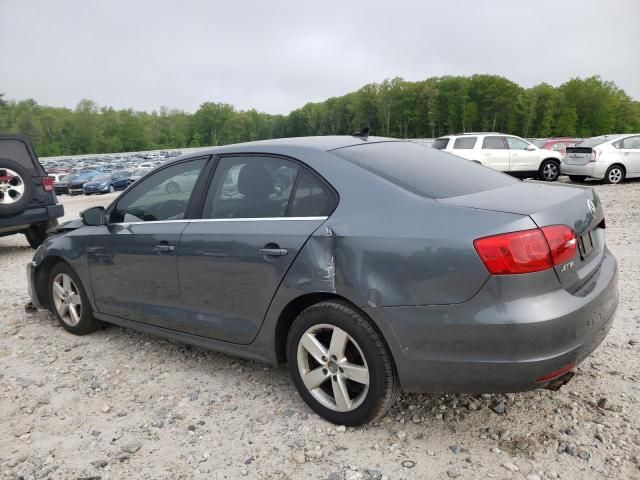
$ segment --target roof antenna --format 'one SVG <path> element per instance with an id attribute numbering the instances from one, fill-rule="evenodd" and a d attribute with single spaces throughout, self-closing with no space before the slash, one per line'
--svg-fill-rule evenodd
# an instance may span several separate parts
<path id="1" fill-rule="evenodd" d="M 354 132 L 352 135 L 353 137 L 360 138 L 367 140 L 369 135 L 369 127 L 365 127 L 359 132 Z"/>

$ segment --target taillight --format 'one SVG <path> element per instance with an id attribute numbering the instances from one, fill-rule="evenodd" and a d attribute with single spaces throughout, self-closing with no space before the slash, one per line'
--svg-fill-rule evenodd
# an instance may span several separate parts
<path id="1" fill-rule="evenodd" d="M 548 226 L 541 229 L 548 243 L 550 251 L 554 266 L 570 261 L 574 257 L 576 249 L 577 243 L 575 234 L 572 229 L 564 225 L 554 225 L 552 226 Z"/>
<path id="2" fill-rule="evenodd" d="M 502 234 L 481 238 L 474 241 L 474 246 L 480 258 L 489 272 L 494 275 L 500 275 L 530 273 L 545 270 L 571 259 L 575 253 L 576 239 L 574 232 L 568 227 L 563 225 L 556 225 L 538 229 L 533 229 Z"/>
<path id="3" fill-rule="evenodd" d="M 596 149 L 592 149 L 591 158 L 590 156 L 590 161 L 593 162 L 597 161 L 601 153 L 601 150 Z"/>
<path id="4" fill-rule="evenodd" d="M 54 191 L 54 180 L 50 177 L 43 177 L 41 181 L 43 189 L 46 192 L 50 192 Z"/>

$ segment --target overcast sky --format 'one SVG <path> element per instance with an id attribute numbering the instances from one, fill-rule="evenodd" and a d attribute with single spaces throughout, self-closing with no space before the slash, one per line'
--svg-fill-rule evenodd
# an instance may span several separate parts
<path id="1" fill-rule="evenodd" d="M 322 1 L 318 2 L 265 0 L 241 1 L 171 0 L 0 0 L 0 92 L 10 99 L 35 98 L 40 104 L 74 107 L 81 98 L 90 98 L 102 105 L 151 111 L 163 105 L 193 111 L 204 101 L 226 102 L 242 109 L 254 108 L 271 113 L 286 113 L 311 101 L 319 101 L 356 90 L 365 84 L 397 76 L 413 81 L 440 75 L 501 74 L 526 87 L 542 82 L 558 85 L 572 77 L 597 74 L 616 83 L 635 99 L 640 99 L 640 0 L 614 0 L 386 1 Z"/>

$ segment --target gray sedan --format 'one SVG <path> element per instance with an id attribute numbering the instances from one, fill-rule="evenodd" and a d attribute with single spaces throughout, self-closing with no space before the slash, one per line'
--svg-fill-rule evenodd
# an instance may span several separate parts
<path id="1" fill-rule="evenodd" d="M 80 219 L 61 225 L 36 253 L 28 268 L 32 301 L 38 307 L 51 309 L 65 329 L 77 335 L 95 331 L 103 321 L 273 364 L 287 362 L 295 386 L 312 409 L 331 422 L 357 426 L 386 413 L 399 391 L 472 392 L 513 392 L 543 387 L 557 389 L 570 379 L 576 366 L 600 344 L 611 326 L 618 301 L 616 261 L 605 245 L 605 217 L 597 193 L 585 187 L 523 182 L 464 159 L 413 143 L 360 135 L 274 140 L 218 147 L 164 164 L 128 189 L 107 208 L 97 207 L 84 211 Z M 165 187 L 179 182 L 179 189 Z"/>

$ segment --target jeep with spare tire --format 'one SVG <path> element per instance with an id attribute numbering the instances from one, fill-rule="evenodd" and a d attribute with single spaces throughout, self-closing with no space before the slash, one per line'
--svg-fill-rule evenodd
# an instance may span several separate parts
<path id="1" fill-rule="evenodd" d="M 21 233 L 25 235 L 28 242 L 33 249 L 37 248 L 46 238 L 48 229 L 58 224 L 57 219 L 64 215 L 63 205 L 58 204 L 54 191 L 53 178 L 49 177 L 37 158 L 30 140 L 27 136 L 16 134 L 0 134 L 0 237 Z"/>

